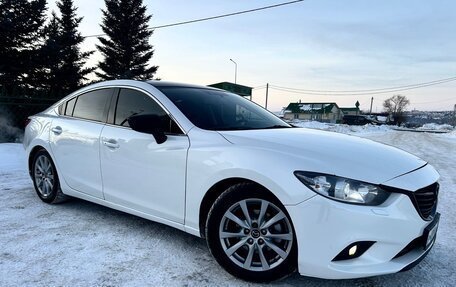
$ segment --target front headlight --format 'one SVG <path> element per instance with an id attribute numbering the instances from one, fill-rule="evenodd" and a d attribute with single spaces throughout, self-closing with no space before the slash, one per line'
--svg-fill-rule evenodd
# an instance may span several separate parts
<path id="1" fill-rule="evenodd" d="M 349 203 L 359 204 L 373 206 L 380 205 L 387 199 L 390 194 L 389 192 L 383 190 L 378 186 L 346 178 L 330 175 L 311 172 L 299 171 L 295 171 L 294 173 L 297 178 L 310 189 L 326 197 L 337 200 Z"/>

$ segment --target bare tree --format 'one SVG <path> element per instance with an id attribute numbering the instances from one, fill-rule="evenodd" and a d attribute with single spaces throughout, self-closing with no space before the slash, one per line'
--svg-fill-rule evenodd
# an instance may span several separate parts
<path id="1" fill-rule="evenodd" d="M 395 95 L 385 100 L 383 104 L 384 109 L 391 115 L 392 115 L 394 119 L 393 122 L 398 125 L 399 125 L 405 121 L 404 112 L 406 108 L 410 103 L 406 96 L 400 95 Z"/>

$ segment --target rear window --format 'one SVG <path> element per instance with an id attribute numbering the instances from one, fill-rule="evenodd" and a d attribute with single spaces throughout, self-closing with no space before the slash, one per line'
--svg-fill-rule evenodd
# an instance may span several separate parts
<path id="1" fill-rule="evenodd" d="M 58 114 L 63 115 L 65 110 L 65 107 L 66 103 L 64 103 L 58 106 Z"/>
<path id="2" fill-rule="evenodd" d="M 66 103 L 65 113 L 63 113 L 67 116 L 72 116 L 75 103 L 77 98 L 76 97 L 70 100 Z"/>

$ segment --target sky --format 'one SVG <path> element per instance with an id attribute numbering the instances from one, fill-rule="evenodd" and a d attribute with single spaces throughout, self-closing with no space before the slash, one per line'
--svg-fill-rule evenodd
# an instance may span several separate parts
<path id="1" fill-rule="evenodd" d="M 266 84 L 297 89 L 328 90 L 356 90 L 377 89 L 422 83 L 456 76 L 456 0 L 341 0 L 308 0 L 285 6 L 226 18 L 167 28 L 156 29 L 149 40 L 156 50 L 150 64 L 159 66 L 156 76 L 163 80 L 205 85 L 226 81 L 234 82 L 235 66 L 231 59 L 237 63 L 237 83 L 253 87 L 253 100 L 263 106 L 265 102 Z M 279 111 L 291 102 L 335 102 L 342 107 L 352 107 L 359 100 L 361 110 L 368 110 L 373 96 L 373 112 L 381 112 L 383 100 L 397 94 L 405 95 L 411 101 L 408 109 L 429 110 L 453 110 L 456 100 L 456 81 L 419 89 L 384 94 L 347 96 L 307 95 L 269 88 L 268 110 Z M 228 0 L 144 0 L 148 13 L 153 15 L 150 27 L 239 11 L 286 2 L 286 0 Z M 82 35 L 102 34 L 100 26 L 104 0 L 75 0 L 78 15 L 84 17 L 80 25 Z M 95 50 L 96 38 L 87 38 L 82 46 L 82 50 Z M 100 53 L 94 53 L 87 64 L 94 65 L 102 59 Z M 54 0 L 48 0 L 48 11 L 57 10 Z"/>

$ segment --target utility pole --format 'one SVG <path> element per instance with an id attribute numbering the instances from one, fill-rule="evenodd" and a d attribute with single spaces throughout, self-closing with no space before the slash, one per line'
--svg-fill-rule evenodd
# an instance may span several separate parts
<path id="1" fill-rule="evenodd" d="M 267 82 L 266 89 L 266 94 L 265 105 L 265 109 L 267 109 L 268 103 L 268 93 L 269 85 Z M 456 108 L 456 105 L 455 106 Z"/>
<path id="2" fill-rule="evenodd" d="M 456 128 L 456 104 L 454 105 L 453 118 L 453 128 Z"/>
<path id="3" fill-rule="evenodd" d="M 372 113 L 373 99 L 375 98 L 371 97 L 370 111 L 369 115 L 373 114 Z"/>
<path id="4" fill-rule="evenodd" d="M 235 65 L 235 84 L 237 84 L 237 64 L 234 60 L 230 58 L 230 62 L 231 60 Z"/>

